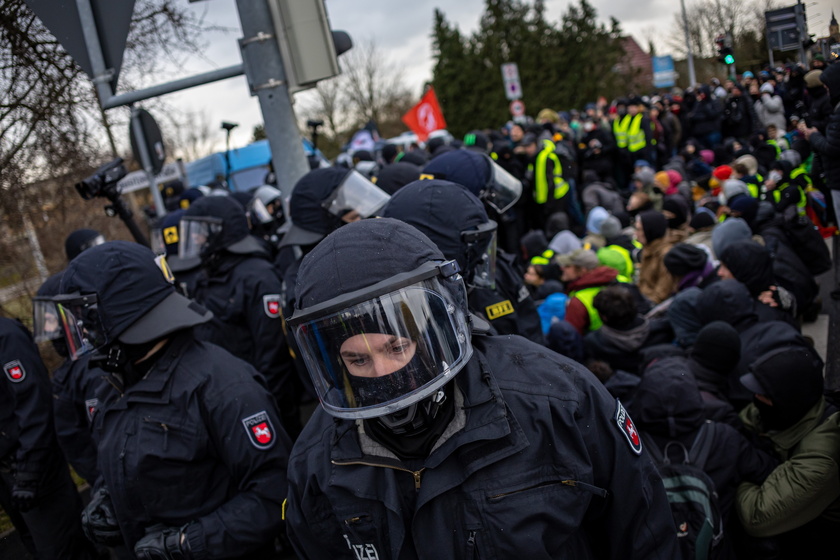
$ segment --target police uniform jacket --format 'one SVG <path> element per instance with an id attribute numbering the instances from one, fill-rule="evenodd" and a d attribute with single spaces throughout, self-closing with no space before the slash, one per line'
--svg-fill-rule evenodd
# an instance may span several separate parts
<path id="1" fill-rule="evenodd" d="M 487 320 L 498 334 L 517 334 L 542 345 L 546 343 L 536 305 L 513 262 L 513 257 L 500 251 L 497 255 L 496 281 L 495 290 L 488 287 L 473 287 L 468 295 L 470 309 Z"/>
<path id="2" fill-rule="evenodd" d="M 3 368 L 3 376 L 0 382 L 0 460 L 10 455 L 18 471 L 34 474 L 43 474 L 60 454 L 53 428 L 53 418 L 49 377 L 37 348 L 26 328 L 18 321 L 0 317 L 0 364 Z"/>
<path id="3" fill-rule="evenodd" d="M 218 347 L 194 340 L 190 332 L 177 333 L 151 370 L 137 383 L 110 399 L 101 400 L 101 409 L 93 417 L 99 447 L 99 467 L 127 546 L 131 549 L 150 527 L 159 524 L 173 528 L 189 524 L 185 534 L 194 558 L 269 558 L 266 551 L 273 550 L 273 541 L 281 527 L 281 509 L 286 490 L 286 465 L 291 444 L 280 426 L 274 403 L 256 370 Z"/>
<path id="4" fill-rule="evenodd" d="M 258 255 L 241 255 L 225 254 L 223 262 L 209 274 L 202 276 L 197 283 L 194 299 L 213 312 L 214 318 L 209 322 L 195 328 L 196 338 L 216 344 L 255 367 L 265 378 L 269 388 L 283 411 L 285 400 L 293 396 L 292 386 L 294 370 L 284 332 L 281 295 L 282 285 L 270 261 Z"/>
<path id="5" fill-rule="evenodd" d="M 455 431 L 420 465 L 406 465 L 362 435 L 352 421 L 337 421 L 319 408 L 295 445 L 289 467 L 289 492 L 286 517 L 290 538 L 301 558 L 322 559 L 347 558 L 553 558 L 672 559 L 678 556 L 673 522 L 663 486 L 624 409 L 585 368 L 572 361 L 521 338 L 474 336 L 475 354 L 456 378 L 456 414 L 449 431 Z"/>

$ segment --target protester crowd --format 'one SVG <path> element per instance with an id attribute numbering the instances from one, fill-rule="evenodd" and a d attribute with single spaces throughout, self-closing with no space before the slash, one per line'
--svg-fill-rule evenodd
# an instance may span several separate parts
<path id="1" fill-rule="evenodd" d="M 455 558 L 571 555 L 590 558 L 811 558 L 833 548 L 840 523 L 840 418 L 836 396 L 825 391 L 823 361 L 802 329 L 824 306 L 815 277 L 833 269 L 825 239 L 837 233 L 840 181 L 840 66 L 816 58 L 810 68 L 789 64 L 650 96 L 594 101 L 579 110 L 542 109 L 536 117 L 471 131 L 461 140 L 357 152 L 333 166 L 314 168 L 297 182 L 288 201 L 271 181 L 249 193 L 229 193 L 222 184 L 169 192 L 166 216 L 155 225 L 152 246 L 104 240 L 95 230 L 78 230 L 67 236 L 67 268 L 46 281 L 34 301 L 34 337 L 12 319 L 0 322 L 0 348 L 5 377 L 0 397 L 0 500 L 30 552 L 37 558 L 279 558 Z M 707 514 L 679 508 L 671 486 L 686 461 L 706 494 Z M 34 343 L 48 341 L 66 361 L 49 375 Z M 91 501 L 83 506 L 64 467 L 68 463 L 91 487 Z"/>

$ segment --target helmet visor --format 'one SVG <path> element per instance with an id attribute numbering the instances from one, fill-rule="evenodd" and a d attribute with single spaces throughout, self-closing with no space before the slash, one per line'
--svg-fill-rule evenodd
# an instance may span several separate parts
<path id="1" fill-rule="evenodd" d="M 150 232 L 150 246 L 153 252 L 158 255 L 162 255 L 166 253 L 166 244 L 165 244 L 163 232 L 161 228 L 152 228 Z"/>
<path id="2" fill-rule="evenodd" d="M 180 239 L 178 249 L 178 256 L 182 259 L 201 257 L 202 252 L 207 245 L 211 243 L 213 238 L 221 233 L 223 225 L 221 219 L 200 216 L 192 217 L 184 216 L 180 222 Z"/>
<path id="3" fill-rule="evenodd" d="M 485 202 L 500 214 L 504 213 L 512 207 L 517 201 L 521 195 L 522 191 L 522 183 L 494 161 L 488 156 L 491 172 L 489 181 L 483 197 Z"/>
<path id="4" fill-rule="evenodd" d="M 35 297 L 33 300 L 33 333 L 35 341 L 39 343 L 45 341 L 58 339 L 62 337 L 62 331 L 60 327 L 57 308 L 55 303 L 51 297 Z"/>
<path id="5" fill-rule="evenodd" d="M 252 226 L 269 224 L 274 220 L 274 216 L 270 212 L 263 201 L 260 198 L 254 197 L 249 203 L 246 209 L 247 215 Z"/>
<path id="6" fill-rule="evenodd" d="M 383 207 L 391 199 L 389 195 L 357 171 L 351 170 L 338 187 L 321 205 L 335 216 L 343 217 L 350 212 L 355 212 L 360 218 L 367 218 L 373 215 Z"/>
<path id="7" fill-rule="evenodd" d="M 456 374 L 472 353 L 466 316 L 451 289 L 460 290 L 461 302 L 465 301 L 463 282 L 433 277 L 416 283 L 298 324 L 294 330 L 295 337 L 323 406 L 332 415 L 345 418 L 369 418 L 389 414 L 407 407 L 432 394 Z M 443 282 L 453 285 L 444 288 Z"/>
<path id="8" fill-rule="evenodd" d="M 468 267 L 473 271 L 472 284 L 477 286 L 495 289 L 497 241 L 497 222 L 490 220 L 485 224 L 481 225 L 475 229 L 460 232 L 463 244 L 467 247 Z"/>
<path id="9" fill-rule="evenodd" d="M 69 356 L 73 360 L 105 345 L 107 341 L 102 319 L 98 309 L 97 296 L 93 294 L 89 295 L 64 295 L 53 298 L 57 315 L 56 316 L 60 331 L 65 339 Z"/>

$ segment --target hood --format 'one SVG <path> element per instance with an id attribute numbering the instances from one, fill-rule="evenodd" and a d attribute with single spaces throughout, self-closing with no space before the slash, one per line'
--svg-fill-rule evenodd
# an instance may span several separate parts
<path id="1" fill-rule="evenodd" d="M 740 218 L 730 218 L 714 227 L 712 237 L 712 244 L 714 253 L 718 258 L 725 250 L 728 246 L 736 241 L 751 239 L 752 231 L 746 221 Z"/>
<path id="2" fill-rule="evenodd" d="M 303 176 L 295 185 L 289 201 L 291 222 L 298 228 L 324 236 L 344 225 L 340 218 L 334 215 L 321 205 L 343 182 L 350 170 L 345 168 L 335 167 L 313 169 Z"/>
<path id="3" fill-rule="evenodd" d="M 413 164 L 401 161 L 384 166 L 379 172 L 374 183 L 389 195 L 393 195 L 398 189 L 410 183 L 419 179 L 420 173 L 420 168 Z"/>
<path id="4" fill-rule="evenodd" d="M 557 233 L 552 239 L 548 245 L 548 248 L 554 251 L 556 255 L 563 255 L 571 253 L 582 247 L 582 241 L 574 233 L 568 230 L 564 230 Z"/>
<path id="5" fill-rule="evenodd" d="M 601 206 L 595 206 L 589 213 L 586 220 L 586 230 L 590 233 L 601 234 L 601 225 L 605 219 L 609 216 L 609 212 Z"/>
<path id="6" fill-rule="evenodd" d="M 748 289 L 752 297 L 756 297 L 775 283 L 773 271 L 772 256 L 767 248 L 752 240 L 746 240 L 733 243 L 719 256 L 720 261 L 731 271 L 736 280 L 743 283 Z"/>
<path id="7" fill-rule="evenodd" d="M 575 291 L 594 286 L 602 286 L 614 282 L 618 274 L 616 270 L 607 266 L 598 266 L 582 275 L 581 277 L 567 285 L 569 291 Z"/>
<path id="8" fill-rule="evenodd" d="M 644 319 L 640 324 L 632 328 L 625 330 L 620 330 L 604 325 L 600 329 L 602 336 L 606 337 L 612 342 L 614 346 L 623 351 L 630 352 L 638 350 L 648 338 L 650 331 L 650 324 L 648 319 Z"/>
<path id="9" fill-rule="evenodd" d="M 669 437 L 674 437 L 691 432 L 701 425 L 705 420 L 704 405 L 696 380 L 690 370 L 687 359 L 680 357 L 665 357 L 652 361 L 644 371 L 634 397 L 631 415 L 638 427 L 651 433 Z"/>
<path id="10" fill-rule="evenodd" d="M 758 320 L 754 309 L 755 303 L 746 286 L 737 280 L 721 280 L 703 289 L 697 300 L 696 306 L 697 316 L 700 322 L 705 325 L 718 320 L 723 321 L 731 325 L 741 332 Z"/>

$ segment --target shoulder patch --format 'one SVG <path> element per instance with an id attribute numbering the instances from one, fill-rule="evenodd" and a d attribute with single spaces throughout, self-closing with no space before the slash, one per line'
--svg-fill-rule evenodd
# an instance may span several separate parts
<path id="1" fill-rule="evenodd" d="M 85 400 L 85 404 L 88 420 L 90 424 L 93 424 L 93 420 L 96 414 L 98 407 L 99 402 L 97 398 Z"/>
<path id="2" fill-rule="evenodd" d="M 486 316 L 491 321 L 504 316 L 514 313 L 514 308 L 510 300 L 504 300 L 504 301 L 485 307 Z"/>
<path id="3" fill-rule="evenodd" d="M 26 372 L 22 364 L 18 360 L 14 360 L 4 364 L 4 371 L 7 377 L 11 382 L 18 383 L 24 380 L 26 376 Z"/>
<path id="4" fill-rule="evenodd" d="M 520 303 L 524 301 L 530 297 L 530 292 L 529 292 L 527 287 L 523 284 L 520 288 L 518 292 L 518 303 Z"/>
<path id="5" fill-rule="evenodd" d="M 242 419 L 242 423 L 252 444 L 257 448 L 261 450 L 265 450 L 269 449 L 273 446 L 275 439 L 274 429 L 269 417 L 264 410 L 258 413 Z"/>
<path id="6" fill-rule="evenodd" d="M 282 314 L 281 298 L 280 294 L 269 294 L 263 296 L 264 312 L 270 318 L 280 318 Z"/>
<path id="7" fill-rule="evenodd" d="M 632 451 L 637 455 L 640 455 L 642 451 L 641 437 L 636 427 L 620 400 L 616 398 L 616 408 L 614 418 L 617 426 L 628 442 Z"/>

